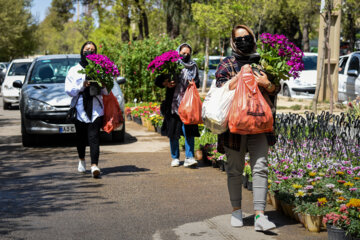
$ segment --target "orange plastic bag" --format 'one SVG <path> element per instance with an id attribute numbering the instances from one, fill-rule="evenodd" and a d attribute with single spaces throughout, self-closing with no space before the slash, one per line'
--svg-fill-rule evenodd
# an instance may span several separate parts
<path id="1" fill-rule="evenodd" d="M 262 133 L 269 132 L 273 131 L 273 118 L 271 109 L 259 90 L 258 85 L 253 74 L 250 65 L 244 65 L 241 70 L 240 78 L 237 85 L 234 98 L 232 105 L 230 109 L 229 122 L 229 128 L 231 133 L 246 135 L 247 134 L 257 134 Z"/>
<path id="2" fill-rule="evenodd" d="M 182 122 L 186 125 L 188 125 L 199 124 L 203 122 L 202 119 L 201 115 L 202 111 L 202 103 L 197 89 L 194 81 L 191 81 L 188 86 L 185 93 L 183 98 L 179 106 L 178 113 Z"/>
<path id="3" fill-rule="evenodd" d="M 103 121 L 103 129 L 105 132 L 109 133 L 120 126 L 124 121 L 122 113 L 118 102 L 116 98 L 111 91 L 109 95 L 103 95 L 104 112 Z"/>

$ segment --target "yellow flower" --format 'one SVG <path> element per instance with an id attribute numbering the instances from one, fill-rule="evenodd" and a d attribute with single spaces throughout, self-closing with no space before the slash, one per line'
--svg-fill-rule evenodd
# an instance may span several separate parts
<path id="1" fill-rule="evenodd" d="M 292 187 L 296 189 L 298 189 L 302 188 L 302 185 L 297 184 L 293 184 Z"/>
<path id="2" fill-rule="evenodd" d="M 346 204 L 347 207 L 360 207 L 360 199 L 357 199 L 354 198 L 350 199 L 349 203 Z"/>
<path id="3" fill-rule="evenodd" d="M 318 204 L 321 206 L 325 205 L 328 201 L 327 200 L 324 196 L 323 198 L 318 198 L 317 201 L 318 199 Z"/>
<path id="4" fill-rule="evenodd" d="M 271 184 L 269 184 L 268 187 L 269 190 L 271 188 Z"/>
<path id="5" fill-rule="evenodd" d="M 325 176 L 325 173 L 320 172 L 319 175 L 320 176 L 322 177 Z"/>
<path id="6" fill-rule="evenodd" d="M 313 186 L 316 185 L 316 182 L 311 182 L 311 183 Z"/>
<path id="7" fill-rule="evenodd" d="M 299 190 L 295 195 L 297 197 L 303 197 L 305 194 L 303 191 Z"/>
<path id="8" fill-rule="evenodd" d="M 354 177 L 354 180 L 360 180 L 360 177 Z"/>
<path id="9" fill-rule="evenodd" d="M 272 183 L 272 180 L 270 179 L 268 179 L 268 183 Z"/>
<path id="10" fill-rule="evenodd" d="M 347 182 L 343 184 L 345 185 L 343 186 L 346 186 L 353 187 L 354 183 L 348 182 Z"/>
<path id="11" fill-rule="evenodd" d="M 336 174 L 339 175 L 344 175 L 344 172 L 340 171 L 337 171 Z"/>
<path id="12" fill-rule="evenodd" d="M 308 174 L 312 177 L 316 176 L 316 172 L 311 172 Z"/>

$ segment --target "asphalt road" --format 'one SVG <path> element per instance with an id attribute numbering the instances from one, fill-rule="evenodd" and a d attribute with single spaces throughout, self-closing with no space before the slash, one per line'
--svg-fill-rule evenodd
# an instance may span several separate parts
<path id="1" fill-rule="evenodd" d="M 126 142 L 114 145 L 103 137 L 99 165 L 102 171 L 102 179 L 92 179 L 89 171 L 85 174 L 77 173 L 77 156 L 74 139 L 72 135 L 50 136 L 43 139 L 42 145 L 36 148 L 25 148 L 21 146 L 20 114 L 18 109 L 2 111 L 2 98 L 0 104 L 0 239 L 127 239 L 131 240 L 146 239 L 278 239 L 326 239 L 326 232 L 316 234 L 307 232 L 301 225 L 273 210 L 269 205 L 266 213 L 279 226 L 274 232 L 262 233 L 254 233 L 251 197 L 251 192 L 244 190 L 243 206 L 246 214 L 245 227 L 234 229 L 229 226 L 231 209 L 226 184 L 226 175 L 218 170 L 200 163 L 197 169 L 170 168 L 170 156 L 167 139 L 149 131 L 132 122 L 127 122 Z M 89 157 L 85 158 L 89 167 Z"/>

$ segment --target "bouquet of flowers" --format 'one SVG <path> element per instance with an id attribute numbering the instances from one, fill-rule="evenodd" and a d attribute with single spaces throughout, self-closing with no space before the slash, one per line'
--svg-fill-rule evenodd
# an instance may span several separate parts
<path id="1" fill-rule="evenodd" d="M 304 65 L 302 61 L 303 52 L 291 42 L 283 35 L 273 34 L 267 33 L 263 33 L 260 37 L 257 44 L 258 48 L 256 49 L 260 56 L 260 69 L 269 75 L 269 80 L 275 84 L 279 84 L 280 79 L 286 80 L 292 77 L 296 78 L 299 77 L 299 72 L 304 69 Z M 258 67 L 257 65 L 252 67 Z"/>
<path id="2" fill-rule="evenodd" d="M 150 63 L 146 69 L 158 75 L 165 74 L 170 75 L 171 80 L 175 80 L 173 78 L 180 74 L 181 70 L 184 67 L 177 61 L 181 58 L 177 51 L 173 50 L 164 53 L 159 56 L 156 56 Z"/>
<path id="3" fill-rule="evenodd" d="M 89 81 L 91 82 L 93 81 L 95 82 L 101 87 L 105 86 L 108 92 L 112 90 L 114 82 L 113 82 L 115 77 L 119 76 L 119 71 L 117 67 L 107 56 L 98 54 L 91 54 L 86 57 L 89 64 L 84 68 L 86 69 L 79 70 L 79 73 L 86 74 L 88 78 L 93 79 Z"/>

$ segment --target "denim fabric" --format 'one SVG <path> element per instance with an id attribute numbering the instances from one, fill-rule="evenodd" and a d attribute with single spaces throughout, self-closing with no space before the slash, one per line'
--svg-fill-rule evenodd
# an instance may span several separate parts
<path id="1" fill-rule="evenodd" d="M 182 124 L 182 129 L 185 139 L 185 152 L 186 158 L 189 158 L 194 157 L 194 147 L 195 141 L 194 137 L 187 137 L 185 131 L 185 126 L 186 125 Z M 175 138 L 170 138 L 170 147 L 171 155 L 172 159 L 177 159 L 180 157 L 179 144 L 179 139 Z"/>

